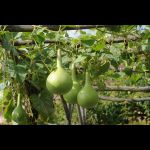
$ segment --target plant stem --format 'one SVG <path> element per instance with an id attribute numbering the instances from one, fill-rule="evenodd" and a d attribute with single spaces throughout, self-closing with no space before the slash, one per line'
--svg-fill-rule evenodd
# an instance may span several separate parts
<path id="1" fill-rule="evenodd" d="M 72 115 L 74 107 L 74 105 L 72 104 L 68 104 L 68 107 L 70 115 L 70 121 L 72 119 Z"/>
<path id="2" fill-rule="evenodd" d="M 86 125 L 86 112 L 85 108 L 81 107 L 81 111 L 83 123 L 83 125 Z"/>
<path id="3" fill-rule="evenodd" d="M 64 99 L 63 95 L 60 95 L 61 99 L 64 109 L 68 123 L 68 125 L 71 125 L 71 119 L 70 114 L 66 101 Z"/>
<path id="4" fill-rule="evenodd" d="M 91 84 L 90 81 L 90 76 L 87 70 L 86 73 L 85 85 L 90 85 Z"/>
<path id="5" fill-rule="evenodd" d="M 84 125 L 86 125 L 86 110 L 87 109 L 83 108 L 83 115 Z"/>
<path id="6" fill-rule="evenodd" d="M 80 120 L 80 124 L 83 125 L 83 120 L 80 107 L 77 103 L 77 106 L 78 116 Z"/>
<path id="7" fill-rule="evenodd" d="M 61 50 L 59 48 L 57 51 L 57 68 L 62 67 L 62 61 L 61 54 Z"/>
<path id="8" fill-rule="evenodd" d="M 20 97 L 20 93 L 18 93 L 17 106 L 19 106 L 21 102 Z"/>
<path id="9" fill-rule="evenodd" d="M 77 82 L 76 71 L 75 64 L 73 62 L 72 67 L 72 80 L 75 82 Z"/>

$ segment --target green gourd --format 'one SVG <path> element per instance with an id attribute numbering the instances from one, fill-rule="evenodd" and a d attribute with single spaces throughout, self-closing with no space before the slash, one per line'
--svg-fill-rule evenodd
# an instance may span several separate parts
<path id="1" fill-rule="evenodd" d="M 15 109 L 13 110 L 12 115 L 12 120 L 19 125 L 27 125 L 29 120 L 27 119 L 29 119 L 28 116 L 25 111 L 22 107 L 22 105 L 20 97 L 20 93 L 18 93 L 17 105 Z"/>
<path id="2" fill-rule="evenodd" d="M 15 107 L 13 101 L 13 99 L 11 99 L 8 104 L 4 110 L 4 115 L 3 113 L 4 118 L 8 121 L 6 122 L 10 122 L 12 117 L 12 113 Z"/>
<path id="3" fill-rule="evenodd" d="M 51 72 L 49 76 L 47 78 L 46 82 L 46 86 L 49 92 L 51 92 L 53 94 L 64 94 L 70 91 L 72 87 L 73 83 L 71 77 L 67 72 L 62 66 L 61 50 L 59 49 L 58 48 L 57 55 L 57 69 L 55 71 Z"/>
<path id="4" fill-rule="evenodd" d="M 90 77 L 88 72 L 86 70 L 86 78 L 84 87 L 79 91 L 77 98 L 78 104 L 84 108 L 90 108 L 96 105 L 98 101 L 98 95 L 97 93 L 93 88 L 90 81 Z"/>
<path id="5" fill-rule="evenodd" d="M 77 80 L 75 69 L 74 62 L 72 65 L 72 76 L 73 84 L 72 88 L 69 92 L 64 95 L 64 97 L 65 101 L 71 104 L 76 104 L 77 102 L 77 95 L 81 88 Z"/>

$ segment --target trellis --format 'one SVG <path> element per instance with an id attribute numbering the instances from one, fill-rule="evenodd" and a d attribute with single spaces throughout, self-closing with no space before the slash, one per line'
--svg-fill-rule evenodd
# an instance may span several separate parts
<path id="1" fill-rule="evenodd" d="M 142 87 L 138 87 L 120 86 L 107 86 L 102 89 L 97 88 L 99 87 L 93 87 L 98 91 L 123 91 L 140 92 L 150 92 L 150 86 Z M 150 101 L 150 97 L 140 98 L 122 98 L 103 96 L 99 95 L 100 100 L 104 100 L 118 102 L 122 102 L 124 101 L 133 102 Z M 118 43 L 119 43 L 131 41 L 136 41 L 142 38 L 137 35 L 129 35 L 125 37 L 119 37 L 112 39 L 113 38 L 108 38 L 105 42 L 107 43 L 105 44 Z M 30 25 L 8 25 L 5 30 L 7 30 L 11 32 L 32 32 L 34 28 L 34 26 Z M 77 26 L 72 26 L 74 27 L 69 26 L 63 27 L 63 30 L 76 30 L 96 28 L 111 27 L 108 25 L 79 25 Z M 68 119 L 68 124 L 71 124 L 71 115 L 70 106 L 67 106 L 66 102 L 64 100 L 62 95 L 61 97 L 66 115 L 67 121 Z M 13 46 L 30 45 L 36 44 L 35 43 L 35 41 L 31 40 L 25 40 L 17 41 L 17 40 L 10 44 L 13 44 Z M 43 25 L 42 27 L 48 28 L 50 30 L 57 31 L 61 28 L 60 27 L 59 25 Z M 49 43 L 55 43 L 59 42 L 60 44 L 62 43 L 58 41 L 54 41 L 47 39 L 43 42 L 46 44 Z M 83 119 L 81 116 L 81 114 L 80 115 L 79 113 L 80 117 L 82 123 Z M 3 47 L 3 43 L 1 40 L 0 43 Z M 80 109 L 79 107 L 78 105 L 78 109 Z M 80 44 L 79 45 L 80 47 Z"/>
<path id="2" fill-rule="evenodd" d="M 150 86 L 142 87 L 137 87 L 119 86 L 108 86 L 102 89 L 95 88 L 96 90 L 101 91 L 123 91 L 140 92 L 150 92 Z M 5 30 L 7 30 L 11 32 L 32 32 L 34 28 L 34 25 L 8 25 Z M 62 30 L 76 30 L 87 29 L 96 28 L 94 29 L 108 27 L 112 27 L 115 25 L 77 25 L 75 26 L 64 26 Z M 119 37 L 112 39 L 113 38 L 109 38 L 106 40 L 106 44 L 111 44 L 112 42 L 115 43 L 119 43 L 127 41 L 135 41 L 140 39 L 142 38 L 137 35 L 129 35 L 126 37 Z M 35 41 L 31 40 L 21 40 L 17 41 L 17 40 L 13 42 L 14 47 L 15 46 L 26 45 L 30 45 L 35 44 Z M 61 28 L 60 27 L 59 25 L 41 25 L 41 27 L 44 27 L 49 29 L 50 30 L 57 31 Z M 150 97 L 146 97 L 148 98 L 126 99 L 124 99 L 125 101 L 140 101 L 144 100 L 145 101 L 149 101 L 150 99 Z M 100 96 L 101 99 L 106 100 L 118 101 L 122 101 L 124 100 L 123 99 L 115 98 L 107 97 Z M 45 45 L 47 43 L 56 43 L 59 41 L 53 41 L 48 39 L 44 41 Z M 3 45 L 2 41 L 0 41 L 1 44 Z M 149 72 L 148 70 L 147 72 Z"/>

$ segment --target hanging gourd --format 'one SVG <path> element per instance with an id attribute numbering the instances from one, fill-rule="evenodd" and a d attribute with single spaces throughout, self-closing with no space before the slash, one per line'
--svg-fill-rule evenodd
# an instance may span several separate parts
<path id="1" fill-rule="evenodd" d="M 96 105 L 98 101 L 98 95 L 97 93 L 93 88 L 91 84 L 90 77 L 88 71 L 86 71 L 86 78 L 84 87 L 79 91 L 77 98 L 78 104 L 84 108 L 90 108 Z"/>
<path id="2" fill-rule="evenodd" d="M 78 81 L 77 80 L 75 67 L 73 62 L 72 67 L 72 76 L 73 84 L 72 88 L 69 92 L 64 95 L 64 97 L 65 101 L 71 104 L 76 104 L 77 102 L 77 95 L 81 88 Z"/>
<path id="3" fill-rule="evenodd" d="M 62 66 L 61 50 L 59 49 L 58 48 L 57 55 L 57 69 L 55 71 L 51 72 L 47 79 L 46 84 L 46 88 L 47 86 L 48 91 L 54 94 L 64 94 L 70 91 L 72 87 L 73 83 L 71 77 L 67 72 Z"/>
<path id="4" fill-rule="evenodd" d="M 19 125 L 25 125 L 29 123 L 28 120 L 29 122 L 28 118 L 29 119 L 27 114 L 23 108 L 22 107 L 22 103 L 20 97 L 20 93 L 18 93 L 17 105 L 15 109 L 13 110 L 12 115 L 12 120 Z"/>

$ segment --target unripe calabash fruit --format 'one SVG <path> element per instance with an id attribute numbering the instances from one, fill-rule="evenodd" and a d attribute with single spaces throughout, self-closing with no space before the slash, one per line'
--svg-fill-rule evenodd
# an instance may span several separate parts
<path id="1" fill-rule="evenodd" d="M 84 108 L 90 108 L 96 105 L 98 101 L 98 95 L 96 91 L 94 90 L 92 86 L 91 86 L 89 73 L 86 71 L 86 79 L 85 84 L 84 86 L 78 94 L 77 98 L 78 104 Z"/>
<path id="2" fill-rule="evenodd" d="M 28 124 L 28 120 L 29 122 L 28 118 L 29 120 L 28 116 L 25 111 L 22 107 L 22 104 L 20 98 L 20 93 L 18 93 L 17 105 L 15 109 L 13 110 L 12 115 L 12 120 L 18 124 L 19 125 L 24 125 Z"/>
<path id="3" fill-rule="evenodd" d="M 65 101 L 71 104 L 77 104 L 77 97 L 79 90 L 80 92 L 81 87 L 78 82 L 77 80 L 75 68 L 74 63 L 72 65 L 72 76 L 73 84 L 72 88 L 69 92 L 64 95 L 64 97 Z"/>
<path id="4" fill-rule="evenodd" d="M 67 72 L 62 66 L 61 51 L 62 50 L 58 49 L 57 54 L 57 69 L 55 71 L 51 72 L 49 76 L 47 78 L 46 82 L 46 86 L 49 92 L 53 93 L 54 94 L 64 94 L 70 91 L 72 87 L 73 83 L 71 77 Z"/>

